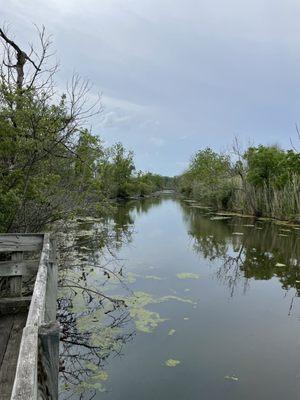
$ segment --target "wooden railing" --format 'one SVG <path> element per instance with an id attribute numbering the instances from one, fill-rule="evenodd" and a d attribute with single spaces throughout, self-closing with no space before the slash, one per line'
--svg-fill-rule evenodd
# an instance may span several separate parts
<path id="1" fill-rule="evenodd" d="M 28 314 L 26 325 L 23 331 L 20 347 L 11 400 L 26 400 L 49 399 L 57 400 L 58 396 L 59 343 L 59 326 L 56 320 L 57 282 L 57 267 L 55 245 L 49 234 L 5 234 L 0 236 L 0 252 L 11 253 L 11 260 L 0 262 L 0 277 L 7 277 L 9 281 L 7 298 L 0 301 L 15 307 L 21 306 L 23 301 L 28 303 L 28 298 L 22 297 L 22 277 L 31 273 L 36 269 L 36 277 Z M 24 258 L 27 252 L 36 252 L 40 252 L 39 262 Z"/>

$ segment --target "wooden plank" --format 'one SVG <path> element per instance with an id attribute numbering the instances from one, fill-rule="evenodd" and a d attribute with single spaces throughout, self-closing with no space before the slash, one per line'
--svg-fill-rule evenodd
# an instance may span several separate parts
<path id="1" fill-rule="evenodd" d="M 47 283 L 47 276 L 49 260 L 50 250 L 50 237 L 49 233 L 44 235 L 44 240 L 38 272 L 36 278 L 35 284 L 29 311 L 27 325 L 39 325 L 44 322 L 45 312 L 46 291 Z"/>
<path id="2" fill-rule="evenodd" d="M 38 375 L 38 399 L 45 400 L 51 399 L 56 400 L 58 399 L 58 385 L 59 363 L 59 336 L 60 330 L 58 322 L 52 322 L 46 325 L 42 325 L 39 330 L 39 352 Z"/>
<path id="3" fill-rule="evenodd" d="M 30 304 L 31 300 L 31 296 L 29 297 L 5 298 L 0 298 L 0 315 L 13 315 L 18 313 L 22 313 L 26 312 L 27 314 Z M 1 335 L 1 331 L 0 329 L 0 333 Z"/>
<path id="4" fill-rule="evenodd" d="M 34 235 L 32 234 L 28 235 L 18 234 L 0 234 L 0 252 L 9 252 L 38 251 L 42 249 L 43 241 L 43 234 L 38 234 Z"/>
<path id="5" fill-rule="evenodd" d="M 10 334 L 13 324 L 14 319 L 13 316 L 9 315 L 7 316 L 1 316 L 0 319 L 0 368 L 1 368 L 6 349 Z"/>
<path id="6" fill-rule="evenodd" d="M 26 322 L 27 314 L 20 314 L 13 317 L 13 323 L 6 349 L 2 365 L 2 368 L 0 368 L 0 386 L 1 400 L 10 400 L 16 370 L 17 360 L 18 360 L 19 348 L 22 336 L 22 332 Z"/>
<path id="7" fill-rule="evenodd" d="M 50 253 L 52 247 L 49 234 L 45 234 L 42 249 L 39 265 L 28 315 L 26 327 L 24 328 L 11 400 L 25 400 L 50 399 L 57 400 L 58 396 L 59 330 L 59 326 L 57 322 L 53 322 L 56 318 L 57 276 L 57 266 L 55 254 Z M 45 321 L 53 321 L 42 328 Z"/>
<path id="8" fill-rule="evenodd" d="M 11 297 L 15 297 L 22 296 L 22 276 L 12 276 L 14 277 L 9 277 L 9 287 L 10 285 L 9 296 Z M 13 252 L 11 256 L 11 260 L 17 263 L 22 261 L 23 259 L 23 252 Z"/>
<path id="9" fill-rule="evenodd" d="M 11 400 L 37 400 L 37 377 L 38 355 L 38 326 L 26 326 L 23 331 L 19 355 L 16 372 L 12 393 Z"/>
<path id="10" fill-rule="evenodd" d="M 46 296 L 45 309 L 44 322 L 50 322 L 56 320 L 57 308 L 57 298 L 58 272 L 57 268 L 56 249 L 56 244 L 53 238 L 50 242 L 50 252 L 49 257 L 50 257 L 48 265 L 47 275 Z"/>
<path id="11" fill-rule="evenodd" d="M 17 276 L 30 276 L 36 274 L 38 267 L 39 260 L 38 259 L 32 260 L 23 260 L 22 262 L 12 261 L 0 261 L 0 277 Z"/>

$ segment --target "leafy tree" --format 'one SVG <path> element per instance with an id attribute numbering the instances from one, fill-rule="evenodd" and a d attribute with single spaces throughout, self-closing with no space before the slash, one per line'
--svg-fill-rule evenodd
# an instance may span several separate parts
<path id="1" fill-rule="evenodd" d="M 192 159 L 187 171 L 184 173 L 179 181 L 179 184 L 181 191 L 188 195 L 191 195 L 203 202 L 219 207 L 226 207 L 229 200 L 232 187 L 232 183 L 230 180 L 232 173 L 230 160 L 228 156 L 214 152 L 211 148 L 207 148 L 197 152 Z"/>
<path id="2" fill-rule="evenodd" d="M 292 158 L 292 154 L 288 154 L 290 159 L 288 162 L 287 153 L 276 146 L 263 146 L 261 145 L 257 147 L 250 147 L 244 155 L 244 158 L 247 162 L 247 178 L 249 182 L 256 186 L 262 186 L 265 184 L 268 188 L 273 183 L 280 187 L 286 183 L 288 178 L 288 170 L 287 166 L 289 165 Z"/>

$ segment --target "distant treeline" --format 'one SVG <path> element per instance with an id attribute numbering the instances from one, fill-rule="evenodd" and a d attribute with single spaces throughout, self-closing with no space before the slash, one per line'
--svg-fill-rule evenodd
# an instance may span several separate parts
<path id="1" fill-rule="evenodd" d="M 39 45 L 27 53 L 16 44 L 4 31 L 0 29 L 1 60 L 0 69 L 0 231 L 36 231 L 44 228 L 45 224 L 70 217 L 80 212 L 95 212 L 103 214 L 111 207 L 110 199 L 125 198 L 132 196 L 144 196 L 169 186 L 169 179 L 155 174 L 138 172 L 135 168 L 132 152 L 126 150 L 120 142 L 108 148 L 104 145 L 97 133 L 93 133 L 86 128 L 90 118 L 101 112 L 101 103 L 97 100 L 92 104 L 89 83 L 74 75 L 64 94 L 58 95 L 54 80 L 58 66 L 52 63 L 51 42 L 44 29 L 38 32 Z"/>
<path id="2" fill-rule="evenodd" d="M 232 210 L 241 213 L 296 221 L 300 221 L 300 154 L 294 150 L 284 150 L 276 146 L 262 146 L 250 147 L 242 152 L 235 144 L 233 155 L 219 154 L 208 148 L 198 151 L 192 159 L 187 169 L 177 180 L 177 187 L 180 192 L 201 202 L 219 209 Z"/>

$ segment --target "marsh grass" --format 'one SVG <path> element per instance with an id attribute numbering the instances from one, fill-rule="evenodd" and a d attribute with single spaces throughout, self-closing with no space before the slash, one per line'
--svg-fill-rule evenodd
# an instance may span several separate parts
<path id="1" fill-rule="evenodd" d="M 229 208 L 233 210 L 257 216 L 264 216 L 277 219 L 290 220 L 297 222 L 300 222 L 300 177 L 297 175 L 292 175 L 285 185 L 279 189 L 275 184 L 268 184 L 264 183 L 262 187 L 257 187 L 249 183 L 250 182 L 240 180 L 239 184 L 232 193 L 232 195 L 228 204 Z"/>

